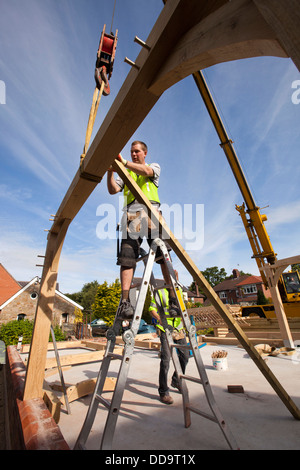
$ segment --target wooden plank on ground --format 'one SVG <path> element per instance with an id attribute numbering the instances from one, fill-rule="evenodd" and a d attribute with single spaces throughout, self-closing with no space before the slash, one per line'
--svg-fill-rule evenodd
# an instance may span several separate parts
<path id="1" fill-rule="evenodd" d="M 80 382 L 74 385 L 67 385 L 66 390 L 67 394 L 69 403 L 89 394 L 93 393 L 97 379 L 96 377 L 92 379 L 88 379 Z M 112 377 L 106 377 L 103 391 L 113 391 L 115 387 L 116 382 L 116 378 Z M 52 389 L 58 391 L 62 392 L 63 390 L 61 383 L 54 383 L 50 385 Z M 65 399 L 64 395 L 60 398 L 62 405 L 65 405 Z"/>
<path id="2" fill-rule="evenodd" d="M 74 341 L 57 341 L 57 349 L 65 349 L 78 348 L 82 347 L 82 341 L 76 340 Z M 26 344 L 22 345 L 22 353 L 28 353 L 30 349 L 30 344 Z M 47 348 L 48 351 L 53 350 L 54 350 L 54 347 L 52 342 L 49 342 Z"/>
<path id="3" fill-rule="evenodd" d="M 88 340 L 82 340 L 81 343 L 87 348 L 98 350 L 104 350 L 106 347 L 107 342 L 99 343 L 101 342 L 96 342 Z"/>
<path id="4" fill-rule="evenodd" d="M 62 404 L 61 400 L 59 399 L 55 393 L 54 393 L 46 382 L 44 382 L 43 391 L 43 399 L 55 422 L 58 423 L 60 418 L 60 412 Z"/>
<path id="5" fill-rule="evenodd" d="M 68 355 L 64 356 L 60 356 L 60 362 L 62 367 L 69 365 L 81 364 L 85 363 L 101 361 L 103 359 L 105 351 L 94 351 L 90 353 Z M 53 368 L 57 366 L 56 358 L 55 357 L 51 358 L 47 358 L 46 362 L 45 369 L 49 369 Z M 122 354 L 124 348 L 119 348 L 114 351 L 117 354 Z M 25 363 L 28 362 L 26 358 Z"/>

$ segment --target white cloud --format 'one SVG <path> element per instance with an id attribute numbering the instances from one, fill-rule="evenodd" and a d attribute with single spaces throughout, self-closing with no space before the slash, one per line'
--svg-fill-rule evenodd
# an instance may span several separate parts
<path id="1" fill-rule="evenodd" d="M 34 197 L 32 189 L 22 187 L 20 188 L 12 188 L 5 184 L 0 184 L 0 199 L 2 199 L 4 207 L 11 206 L 18 207 L 19 211 L 28 212 L 32 213 L 42 219 L 46 220 L 49 215 L 47 211 L 42 207 L 40 206 L 39 201 L 34 201 Z M 13 216 L 12 212 L 10 216 Z"/>
<path id="2" fill-rule="evenodd" d="M 293 74 L 295 70 L 295 65 L 290 61 L 288 63 L 284 73 L 278 81 L 274 92 L 270 100 L 265 107 L 258 120 L 256 126 L 253 131 L 257 136 L 257 137 L 253 151 L 256 152 L 262 143 L 265 142 L 270 131 L 277 125 L 278 119 L 283 112 L 284 108 L 290 105 L 291 97 L 291 85 Z M 272 83 L 272 88 L 274 87 L 274 83 Z"/>
<path id="3" fill-rule="evenodd" d="M 293 224 L 296 222 L 300 222 L 300 200 L 298 201 L 293 201 L 287 204 L 269 210 L 268 215 L 268 226 L 271 231 L 277 230 L 281 226 L 285 226 L 288 224 Z"/>
<path id="4" fill-rule="evenodd" d="M 0 262 L 10 273 L 17 281 L 30 281 L 34 276 L 39 275 L 39 268 L 36 267 L 36 264 L 41 264 L 37 255 L 39 254 L 43 254 L 45 248 L 40 244 L 39 246 L 36 241 L 31 237 L 28 232 L 7 230 L 0 233 Z"/>
<path id="5" fill-rule="evenodd" d="M 103 241 L 97 246 L 88 246 L 80 250 L 75 251 L 71 248 L 68 248 L 68 241 L 67 239 L 61 256 L 59 270 L 58 279 L 61 291 L 70 293 L 80 291 L 84 284 L 96 280 L 100 283 L 106 281 L 111 282 L 119 277 L 119 268 L 116 264 L 116 241 L 105 242 Z"/>

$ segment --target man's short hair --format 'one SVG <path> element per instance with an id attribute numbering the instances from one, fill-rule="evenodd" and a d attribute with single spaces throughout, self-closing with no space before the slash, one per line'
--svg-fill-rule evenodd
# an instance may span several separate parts
<path id="1" fill-rule="evenodd" d="M 138 141 L 131 142 L 133 143 L 131 145 L 133 146 L 139 144 L 140 144 L 144 152 L 147 152 L 148 151 L 148 147 L 147 146 L 144 142 L 140 141 L 136 140 Z"/>

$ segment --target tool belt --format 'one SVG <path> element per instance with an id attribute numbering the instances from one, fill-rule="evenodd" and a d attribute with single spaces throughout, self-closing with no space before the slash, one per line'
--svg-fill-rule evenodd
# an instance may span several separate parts
<path id="1" fill-rule="evenodd" d="M 183 328 L 179 330 L 178 330 L 174 328 L 172 332 L 172 339 L 177 341 L 182 339 L 185 338 L 185 333 Z M 165 331 L 160 328 L 157 328 L 157 332 L 158 336 L 165 332 Z"/>
<path id="2" fill-rule="evenodd" d="M 184 338 L 185 336 L 184 330 L 183 328 L 179 330 L 175 329 L 173 330 L 172 335 L 173 340 L 179 340 Z"/>
<path id="3" fill-rule="evenodd" d="M 127 224 L 126 229 L 129 234 L 138 234 L 138 236 L 148 236 L 148 230 L 154 230 L 156 227 L 144 209 L 141 210 L 134 213 L 127 211 L 126 214 L 127 220 Z"/>

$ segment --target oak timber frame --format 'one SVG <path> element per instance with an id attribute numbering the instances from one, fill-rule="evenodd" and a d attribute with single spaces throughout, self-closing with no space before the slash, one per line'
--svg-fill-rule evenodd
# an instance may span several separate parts
<path id="1" fill-rule="evenodd" d="M 277 260 L 272 264 L 268 263 L 263 265 L 260 269 L 261 275 L 264 275 L 267 280 L 275 310 L 276 315 L 278 322 L 279 327 L 282 335 L 284 345 L 288 347 L 294 348 L 294 344 L 292 336 L 286 315 L 284 313 L 284 307 L 279 290 L 278 283 L 280 277 L 285 269 L 289 266 L 295 264 L 300 263 L 300 256 L 293 256 L 285 259 Z M 278 312 L 283 312 L 283 314 L 278 314 Z"/>
<path id="2" fill-rule="evenodd" d="M 276 0 L 198 0 L 168 0 L 156 22 L 146 42 L 147 47 L 142 49 L 96 135 L 59 208 L 49 233 L 32 338 L 25 381 L 24 400 L 41 397 L 42 393 L 47 350 L 60 254 L 69 225 L 105 174 L 109 165 L 113 164 L 121 177 L 126 183 L 139 201 L 145 205 L 152 218 L 169 236 L 169 243 L 176 254 L 193 278 L 201 287 L 225 322 L 232 331 L 288 409 L 296 419 L 300 419 L 300 411 L 249 341 L 247 337 L 180 244 L 163 221 L 159 220 L 148 201 L 124 168 L 115 158 L 121 151 L 163 93 L 167 89 L 179 81 L 197 71 L 222 62 L 245 58 L 268 55 L 291 58 L 300 71 L 300 41 L 298 33 L 300 26 L 300 19 L 297 0 L 287 0 L 283 3 Z"/>

